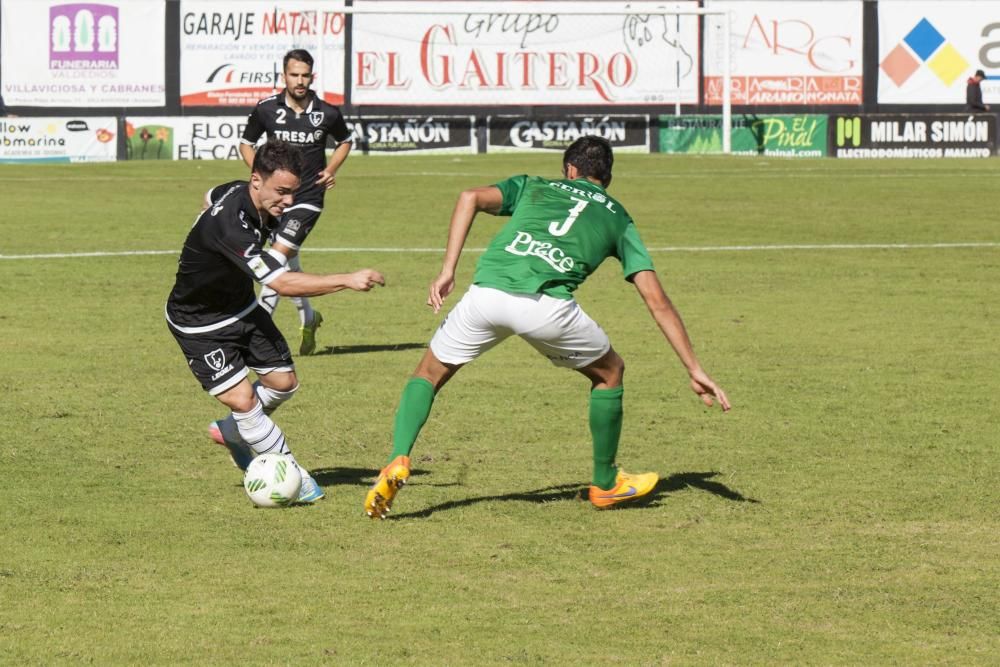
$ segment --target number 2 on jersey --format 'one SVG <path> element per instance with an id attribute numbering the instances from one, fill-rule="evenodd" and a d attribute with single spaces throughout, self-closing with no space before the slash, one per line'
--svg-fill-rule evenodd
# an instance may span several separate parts
<path id="1" fill-rule="evenodd" d="M 566 218 L 562 222 L 556 221 L 551 222 L 548 229 L 549 233 L 555 236 L 561 236 L 566 234 L 570 229 L 580 214 L 590 202 L 574 197 L 570 197 L 573 201 L 577 202 L 575 206 L 570 209 Z"/>

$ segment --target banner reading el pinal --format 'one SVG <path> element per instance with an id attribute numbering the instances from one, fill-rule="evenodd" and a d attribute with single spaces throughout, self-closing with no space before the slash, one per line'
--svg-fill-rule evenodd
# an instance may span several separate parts
<path id="1" fill-rule="evenodd" d="M 357 104 L 439 105 L 622 104 L 697 103 L 698 94 L 698 22 L 696 16 L 632 15 L 603 16 L 582 13 L 591 8 L 622 8 L 624 4 L 603 2 L 551 3 L 578 8 L 580 15 L 546 13 L 546 2 L 488 2 L 494 13 L 386 14 L 355 14 L 352 33 L 352 101 Z M 422 3 L 360 0 L 353 7 L 401 10 L 426 5 Z M 665 3 L 639 1 L 627 4 L 630 9 L 663 8 Z M 667 2 L 668 7 L 697 9 L 697 2 Z M 437 3 L 442 10 L 452 3 Z M 454 3 L 456 13 L 463 4 Z"/>
<path id="2" fill-rule="evenodd" d="M 156 107 L 165 105 L 164 35 L 165 31 L 165 4 L 163 0 L 126 0 L 95 2 L 67 2 L 55 0 L 4 0 L 0 5 L 0 76 L 4 101 L 11 106 L 67 107 Z"/>
<path id="3" fill-rule="evenodd" d="M 800 1 L 774 1 L 749 2 L 730 0 L 707 0 L 706 9 L 730 11 L 732 20 L 728 44 L 731 53 L 732 103 L 743 105 L 853 105 L 862 103 L 863 65 L 862 61 L 863 3 L 859 0 L 847 0 L 832 2 Z M 711 22 L 706 20 L 705 71 L 705 103 L 722 104 L 722 51 L 727 45 L 720 31 L 710 29 Z"/>
<path id="4" fill-rule="evenodd" d="M 315 61 L 313 69 L 316 77 L 312 87 L 328 102 L 338 105 L 344 101 L 344 58 L 346 19 L 344 14 L 323 9 L 324 3 L 304 1 L 286 2 L 259 0 L 183 0 L 180 7 L 180 89 L 182 106 L 250 106 L 283 88 L 282 61 L 286 51 L 299 48 L 309 51 Z"/>

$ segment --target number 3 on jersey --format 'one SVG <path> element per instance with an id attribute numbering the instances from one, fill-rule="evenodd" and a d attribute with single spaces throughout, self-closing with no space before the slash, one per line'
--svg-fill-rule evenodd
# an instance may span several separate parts
<path id="1" fill-rule="evenodd" d="M 569 210 L 567 217 L 562 222 L 556 221 L 552 221 L 548 228 L 549 233 L 555 236 L 563 236 L 568 232 L 580 214 L 590 202 L 574 197 L 570 197 L 574 201 L 578 203 Z"/>

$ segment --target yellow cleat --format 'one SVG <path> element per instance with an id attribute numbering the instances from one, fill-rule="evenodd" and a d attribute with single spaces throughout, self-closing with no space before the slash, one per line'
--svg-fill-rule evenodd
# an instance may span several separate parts
<path id="1" fill-rule="evenodd" d="M 588 495 L 591 503 L 597 508 L 604 509 L 623 503 L 633 501 L 650 493 L 655 487 L 659 479 L 658 474 L 654 472 L 638 474 L 631 474 L 618 470 L 615 484 L 610 490 L 604 490 L 594 485 L 590 486 Z"/>
<path id="2" fill-rule="evenodd" d="M 323 317 L 320 312 L 314 310 L 312 322 L 308 325 L 301 327 L 301 341 L 299 351 L 300 356 L 307 356 L 312 355 L 316 348 L 316 332 L 323 322 Z"/>
<path id="3" fill-rule="evenodd" d="M 410 475 L 410 460 L 408 456 L 399 455 L 383 468 L 374 484 L 367 494 L 364 505 L 366 514 L 373 519 L 385 519 L 393 501 L 400 488 L 406 483 Z"/>

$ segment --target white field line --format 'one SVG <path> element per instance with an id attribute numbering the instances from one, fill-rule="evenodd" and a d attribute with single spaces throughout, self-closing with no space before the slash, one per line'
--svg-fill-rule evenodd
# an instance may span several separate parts
<path id="1" fill-rule="evenodd" d="M 649 252 L 662 253 L 784 251 L 867 250 L 957 249 L 968 248 L 1000 248 L 1000 242 L 955 242 L 951 243 L 897 243 L 875 244 L 807 244 L 753 245 L 708 246 L 680 246 L 648 247 Z M 0 260 L 28 260 L 94 258 L 163 255 L 179 255 L 180 250 L 138 250 L 136 251 L 108 251 L 28 254 L 12 255 L 0 254 Z M 363 247 L 349 248 L 303 248 L 304 253 L 444 253 L 444 248 Z M 485 252 L 486 248 L 466 248 L 464 252 L 477 253 Z"/>
<path id="2" fill-rule="evenodd" d="M 619 180 L 679 179 L 684 180 L 714 178 L 721 176 L 736 176 L 747 179 L 796 177 L 811 178 L 826 178 L 834 175 L 836 179 L 923 179 L 929 176 L 952 176 L 993 178 L 997 172 L 993 170 L 973 171 L 957 169 L 949 170 L 935 170 L 932 174 L 926 170 L 900 168 L 883 172 L 849 172 L 830 168 L 801 166 L 793 167 L 776 167 L 766 163 L 755 163 L 757 165 L 739 168 L 706 169 L 693 172 L 667 171 L 639 171 L 621 170 L 615 174 Z M 50 184 L 55 180 L 62 182 L 185 182 L 204 179 L 204 175 L 178 176 L 119 174 L 106 176 L 60 176 L 56 178 L 51 175 L 41 176 L 3 176 L 3 183 L 43 183 Z M 379 179 L 422 177 L 464 177 L 482 174 L 484 179 L 499 178 L 495 170 L 468 168 L 475 165 L 465 164 L 459 170 L 414 170 L 379 174 Z M 353 175 L 344 175 L 344 181 L 350 180 Z M 366 174 L 356 178 L 369 178 Z"/>

